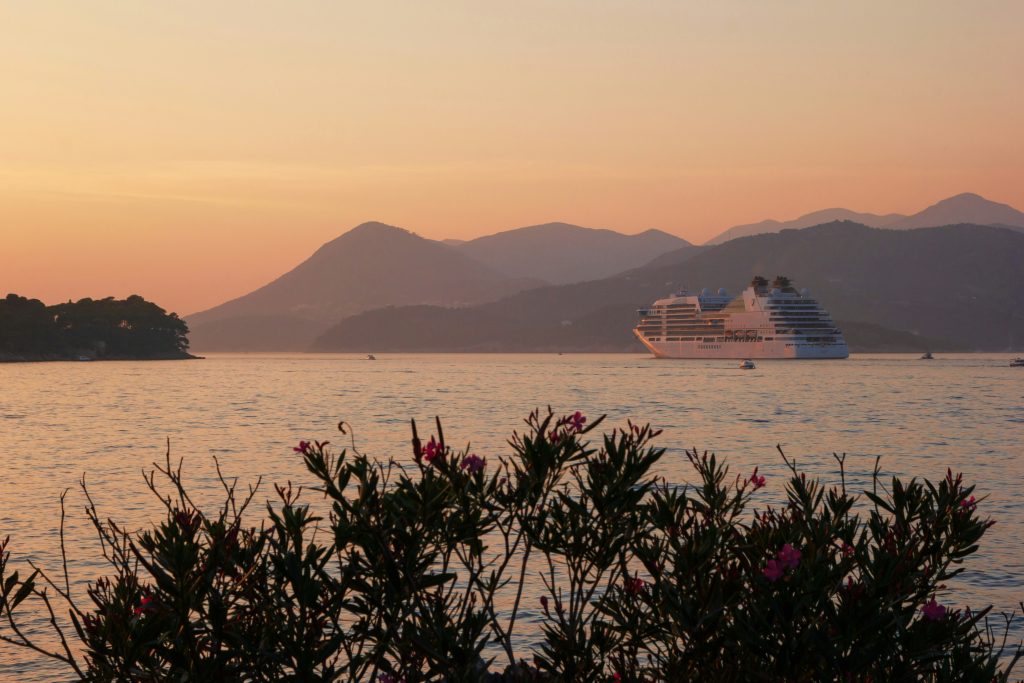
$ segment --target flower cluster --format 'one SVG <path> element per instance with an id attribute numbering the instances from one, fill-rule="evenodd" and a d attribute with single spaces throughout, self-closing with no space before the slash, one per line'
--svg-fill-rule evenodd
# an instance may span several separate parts
<path id="1" fill-rule="evenodd" d="M 429 464 L 434 464 L 435 460 L 442 457 L 444 453 L 444 449 L 442 445 L 437 442 L 434 436 L 431 436 L 430 440 L 423 448 L 423 459 Z"/>
<path id="2" fill-rule="evenodd" d="M 766 482 L 766 478 L 763 476 L 758 476 L 758 469 L 756 466 L 748 482 L 753 486 L 753 490 L 757 490 L 765 486 Z"/>
<path id="3" fill-rule="evenodd" d="M 146 595 L 141 598 L 138 606 L 134 608 L 133 613 L 134 616 L 140 616 L 148 612 L 155 610 L 156 606 L 154 597 L 150 595 Z"/>
<path id="4" fill-rule="evenodd" d="M 943 606 L 937 603 L 934 597 L 923 606 L 921 610 L 925 618 L 931 621 L 937 621 L 943 618 L 947 614 L 947 609 Z"/>
<path id="5" fill-rule="evenodd" d="M 465 470 L 472 474 L 475 474 L 483 470 L 486 464 L 486 460 L 474 454 L 470 454 L 463 459 L 460 465 L 461 469 Z"/>
<path id="6" fill-rule="evenodd" d="M 624 589 L 626 593 L 634 596 L 642 593 L 646 585 L 645 581 L 635 576 L 634 577 L 626 579 L 624 583 Z"/>
<path id="7" fill-rule="evenodd" d="M 553 444 L 559 444 L 563 439 L 575 434 L 583 433 L 587 419 L 581 411 L 577 410 L 571 415 L 567 415 L 560 418 L 556 421 L 554 427 L 548 434 L 548 440 Z"/>
<path id="8" fill-rule="evenodd" d="M 300 486 L 276 485 L 277 499 L 244 512 L 256 493 L 235 499 L 231 483 L 225 503 L 207 512 L 195 507 L 169 457 L 163 473 L 172 482 L 164 516 L 154 527 L 132 532 L 86 509 L 108 555 L 111 577 L 95 579 L 86 590 L 90 603 L 66 611 L 74 629 L 59 633 L 62 612 L 50 612 L 64 647 L 50 656 L 69 665 L 74 681 L 157 680 L 488 681 L 554 681 L 885 680 L 1008 680 L 1012 663 L 983 621 L 988 611 L 954 610 L 937 602 L 949 593 L 944 584 L 977 549 L 992 520 L 976 518 L 977 500 L 959 474 L 934 483 L 916 480 L 872 487 L 859 496 L 803 476 L 789 460 L 783 505 L 752 511 L 749 506 L 766 481 L 759 471 L 737 476 L 713 453 L 685 452 L 694 470 L 691 487 L 671 484 L 658 475 L 665 449 L 652 445 L 658 431 L 631 423 L 592 442 L 582 438 L 602 422 L 575 411 L 559 418 L 549 410 L 531 412 L 524 434 L 513 434 L 508 455 L 489 451 L 486 457 L 447 446 L 441 423 L 424 445 L 412 423 L 413 468 L 371 459 L 354 449 L 328 453 L 324 443 L 302 441 L 295 449 L 327 503 L 305 501 Z M 0 620 L 11 627 L 19 624 L 18 604 L 33 595 L 41 605 L 64 595 L 45 574 L 10 571 L 6 541 L 0 544 Z M 523 576 L 541 576 L 539 606 Z M 2 628 L 6 647 L 28 631 Z M 542 616 L 536 621 L 519 609 L 526 603 Z"/>
<path id="9" fill-rule="evenodd" d="M 781 579 L 787 569 L 795 569 L 799 566 L 802 555 L 801 551 L 797 549 L 790 543 L 786 543 L 778 552 L 774 558 L 767 561 L 762 573 L 769 581 L 774 582 Z"/>

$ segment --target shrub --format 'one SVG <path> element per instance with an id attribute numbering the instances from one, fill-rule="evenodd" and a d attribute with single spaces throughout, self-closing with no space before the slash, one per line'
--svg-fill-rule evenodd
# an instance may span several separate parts
<path id="1" fill-rule="evenodd" d="M 111 571 L 89 585 L 87 605 L 74 599 L 65 569 L 63 582 L 36 568 L 27 578 L 11 568 L 9 551 L 0 549 L 0 608 L 8 625 L 0 638 L 61 662 L 80 680 L 543 681 L 785 680 L 789 681 L 1006 680 L 1022 652 L 1006 650 L 987 624 L 989 609 L 955 611 L 941 604 L 950 581 L 993 522 L 979 516 L 973 490 L 950 472 L 939 482 L 892 480 L 886 488 L 875 469 L 872 490 L 863 493 L 864 517 L 844 484 L 828 488 L 802 474 L 790 459 L 785 505 L 749 510 L 766 480 L 756 472 L 735 478 L 714 455 L 687 452 L 696 485 L 673 487 L 651 474 L 665 450 L 652 445 L 658 431 L 632 424 L 605 434 L 596 446 L 587 440 L 596 426 L 579 413 L 557 418 L 549 411 L 530 414 L 524 431 L 511 436 L 509 457 L 484 457 L 448 446 L 440 424 L 425 442 L 412 424 L 412 462 L 373 461 L 354 447 L 334 453 L 325 442 L 301 442 L 296 448 L 324 500 L 308 504 L 298 488 L 277 486 L 259 527 L 247 522 L 259 484 L 242 496 L 224 478 L 224 505 L 206 512 L 194 505 L 170 456 L 146 480 L 167 512 L 157 527 L 134 533 L 102 518 L 85 490 L 86 507 Z M 31 598 L 47 609 L 60 648 L 42 646 L 19 627 L 20 606 Z M 541 616 L 540 628 L 524 623 L 526 610 Z M 58 599 L 67 605 L 67 622 L 55 605 Z M 543 587 L 539 601 L 525 586 Z"/>

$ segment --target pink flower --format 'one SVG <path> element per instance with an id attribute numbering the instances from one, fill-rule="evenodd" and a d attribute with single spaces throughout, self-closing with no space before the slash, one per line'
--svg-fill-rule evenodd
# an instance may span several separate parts
<path id="1" fill-rule="evenodd" d="M 464 470 L 468 470 L 472 475 L 483 470 L 485 466 L 485 460 L 474 454 L 471 454 L 464 458 L 460 466 Z"/>
<path id="2" fill-rule="evenodd" d="M 438 444 L 432 435 L 430 440 L 423 449 L 423 457 L 429 465 L 433 462 L 436 457 L 443 455 L 443 448 Z"/>
<path id="3" fill-rule="evenodd" d="M 936 621 L 944 617 L 946 613 L 946 609 L 943 605 L 938 605 L 934 597 L 922 607 L 922 612 L 925 618 L 931 621 Z"/>
<path id="4" fill-rule="evenodd" d="M 773 559 L 769 559 L 766 563 L 766 567 L 762 570 L 762 574 L 771 582 L 774 582 L 780 579 L 783 575 L 785 570 L 783 564 Z"/>
<path id="5" fill-rule="evenodd" d="M 583 430 L 587 418 L 579 411 L 576 411 L 569 419 L 569 424 L 574 431 L 579 432 Z"/>
<path id="6" fill-rule="evenodd" d="M 612 683 L 621 683 L 622 679 L 622 677 L 620 673 L 616 672 L 612 675 L 611 679 Z"/>
<path id="7" fill-rule="evenodd" d="M 750 482 L 753 486 L 753 490 L 757 490 L 765 486 L 766 480 L 764 476 L 758 476 L 758 468 L 756 466 L 751 477 Z"/>
<path id="8" fill-rule="evenodd" d="M 150 596 L 146 596 L 140 599 L 140 605 L 133 610 L 134 616 L 139 616 L 148 611 L 150 611 L 156 607 L 152 605 L 154 598 Z"/>
<path id="9" fill-rule="evenodd" d="M 960 504 L 961 509 L 965 511 L 972 511 L 976 509 L 977 505 L 976 500 L 974 496 L 970 496 L 969 498 L 961 501 Z"/>
<path id="10" fill-rule="evenodd" d="M 550 431 L 548 435 L 548 440 L 553 444 L 558 444 L 561 439 L 561 435 L 558 433 L 557 429 Z"/>
<path id="11" fill-rule="evenodd" d="M 293 451 L 300 453 L 306 453 L 310 447 L 310 443 L 306 441 L 300 441 L 298 446 L 293 448 Z"/>
<path id="12" fill-rule="evenodd" d="M 854 547 L 844 542 L 841 545 L 841 551 L 843 555 L 848 557 L 853 555 L 855 551 Z"/>
<path id="13" fill-rule="evenodd" d="M 779 552 L 777 556 L 780 563 L 785 566 L 791 569 L 795 569 L 799 565 L 802 555 L 802 554 L 799 550 L 794 548 L 791 544 L 787 543 L 783 547 Z"/>
<path id="14" fill-rule="evenodd" d="M 624 590 L 631 595 L 636 595 L 642 592 L 646 584 L 643 580 L 637 577 L 627 578 L 624 585 Z"/>

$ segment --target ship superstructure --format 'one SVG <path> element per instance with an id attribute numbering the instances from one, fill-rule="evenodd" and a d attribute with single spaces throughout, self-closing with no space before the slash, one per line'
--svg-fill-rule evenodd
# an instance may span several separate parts
<path id="1" fill-rule="evenodd" d="M 815 358 L 820 359 L 849 357 L 848 348 L 840 330 L 806 288 L 798 292 L 787 277 L 778 276 L 770 285 L 765 278 L 757 276 L 739 296 L 732 298 L 724 288 L 712 294 L 707 288 L 697 295 L 684 291 L 656 301 L 649 307 L 638 311 L 640 319 L 633 332 L 655 356 L 661 358 Z"/>

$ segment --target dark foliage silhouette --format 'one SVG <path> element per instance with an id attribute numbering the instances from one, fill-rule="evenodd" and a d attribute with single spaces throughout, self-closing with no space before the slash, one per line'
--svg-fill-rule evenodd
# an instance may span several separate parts
<path id="1" fill-rule="evenodd" d="M 37 300 L 10 294 L 0 301 L 0 356 L 27 360 L 87 357 L 100 359 L 135 358 L 173 358 L 188 357 L 188 326 L 179 317 L 136 295 L 120 300 L 109 297 L 98 300 L 88 299 L 48 306 Z"/>
<path id="2" fill-rule="evenodd" d="M 826 487 L 808 478 L 789 459 L 785 501 L 779 508 L 757 504 L 769 483 L 758 471 L 735 477 L 715 455 L 687 452 L 695 484 L 673 487 L 651 474 L 664 451 L 651 443 L 659 432 L 630 423 L 591 443 L 588 436 L 603 420 L 589 421 L 578 412 L 558 418 L 549 411 L 530 414 L 523 432 L 512 435 L 508 457 L 486 457 L 448 446 L 439 420 L 429 440 L 413 428 L 411 459 L 373 461 L 354 447 L 334 452 L 326 442 L 302 442 L 294 449 L 317 483 L 316 495 L 280 485 L 257 525 L 252 522 L 258 483 L 242 495 L 224 477 L 224 504 L 206 512 L 194 505 L 170 456 L 146 480 L 166 511 L 156 526 L 134 533 L 101 516 L 84 490 L 87 513 L 98 533 L 110 572 L 90 584 L 85 601 L 72 596 L 65 565 L 63 580 L 33 565 L 30 575 L 14 569 L 7 549 L 0 550 L 0 639 L 63 663 L 79 680 L 188 681 L 652 681 L 679 680 L 896 681 L 1005 681 L 1020 654 L 988 627 L 989 610 L 950 610 L 947 582 L 959 572 L 993 522 L 981 516 L 973 490 L 950 471 L 939 482 L 881 480 L 876 466 L 872 489 L 856 497 L 841 486 Z M 19 627 L 26 601 L 47 610 L 60 647 L 42 646 Z"/>

